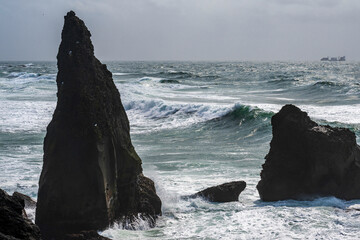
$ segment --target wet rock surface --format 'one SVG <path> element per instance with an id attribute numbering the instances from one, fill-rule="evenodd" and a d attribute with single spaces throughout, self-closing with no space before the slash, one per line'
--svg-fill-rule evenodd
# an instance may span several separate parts
<path id="1" fill-rule="evenodd" d="M 154 184 L 141 184 L 141 182 L 151 181 L 142 175 L 141 160 L 137 154 L 131 142 L 129 130 L 129 122 L 121 101 L 119 93 L 112 79 L 112 74 L 107 69 L 94 55 L 94 49 L 90 39 L 91 34 L 83 22 L 71 11 L 66 15 L 58 55 L 57 93 L 58 101 L 53 117 L 47 128 L 47 132 L 44 142 L 44 163 L 40 179 L 36 215 L 36 222 L 39 226 L 45 238 L 59 238 L 65 234 L 104 229 L 112 223 L 125 216 L 141 215 L 148 216 L 154 219 L 161 213 L 161 202 L 155 191 Z"/>
<path id="2" fill-rule="evenodd" d="M 100 235 L 95 231 L 84 231 L 82 232 L 81 232 L 73 234 L 68 234 L 63 237 L 62 240 L 111 240 L 108 238 L 104 237 Z"/>
<path id="3" fill-rule="evenodd" d="M 257 186 L 261 199 L 265 201 L 273 201 L 289 199 L 302 199 L 312 196 L 333 196 L 347 200 L 360 198 L 360 148 L 356 143 L 356 139 L 355 134 L 348 129 L 319 125 L 308 117 L 307 113 L 302 111 L 294 105 L 285 105 L 279 112 L 272 117 L 273 138 L 270 144 L 270 150 L 266 157 L 261 174 L 261 179 Z"/>
<path id="4" fill-rule="evenodd" d="M 0 240 L 14 240 L 18 239 L 25 240 L 36 240 L 41 239 L 41 237 L 39 228 L 23 215 L 25 205 L 24 201 L 15 196 L 10 196 L 4 191 L 0 189 Z"/>
<path id="5" fill-rule="evenodd" d="M 194 194 L 188 196 L 182 197 L 186 199 L 189 198 L 195 198 L 199 197 L 203 198 L 208 201 L 213 202 L 225 202 L 238 201 L 239 197 L 239 195 L 246 187 L 246 182 L 242 181 L 235 181 L 227 183 L 207 188 Z"/>

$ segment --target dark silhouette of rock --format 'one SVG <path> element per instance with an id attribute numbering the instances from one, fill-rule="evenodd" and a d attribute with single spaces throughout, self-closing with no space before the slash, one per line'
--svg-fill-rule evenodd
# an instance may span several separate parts
<path id="1" fill-rule="evenodd" d="M 22 212 L 24 217 L 28 219 L 29 217 L 27 213 L 25 208 L 30 208 L 35 209 L 36 207 L 36 202 L 30 197 L 24 194 L 18 192 L 14 192 L 12 196 L 15 199 L 20 202 L 21 202 L 24 207 Z"/>
<path id="2" fill-rule="evenodd" d="M 246 187 L 246 182 L 242 181 L 235 181 L 227 183 L 207 188 L 201 191 L 196 193 L 189 196 L 185 196 L 184 198 L 194 198 L 201 197 L 211 202 L 225 202 L 238 201 L 239 195 Z"/>
<path id="3" fill-rule="evenodd" d="M 83 231 L 79 233 L 65 235 L 62 239 L 63 240 L 110 240 L 110 239 L 99 235 L 96 231 Z"/>
<path id="4" fill-rule="evenodd" d="M 279 112 L 272 117 L 273 138 L 270 144 L 270 150 L 266 157 L 261 174 L 261 179 L 257 186 L 261 199 L 265 201 L 274 201 L 288 199 L 303 199 L 310 196 L 333 196 L 347 200 L 360 198 L 360 148 L 356 143 L 356 139 L 355 134 L 348 129 L 319 125 L 310 119 L 307 114 L 295 106 L 291 105 L 285 105 Z"/>
<path id="5" fill-rule="evenodd" d="M 177 80 L 171 79 L 164 79 L 159 81 L 161 82 L 159 83 L 167 83 L 174 84 L 181 83 Z"/>
<path id="6" fill-rule="evenodd" d="M 71 11 L 65 17 L 65 21 L 62 33 L 62 39 L 57 57 L 58 63 L 57 85 L 58 89 L 58 101 L 52 120 L 47 128 L 47 132 L 44 142 L 44 163 L 40 179 L 36 215 L 36 221 L 42 232 L 44 239 L 82 231 L 99 230 L 107 227 L 113 222 L 126 216 L 139 216 L 148 217 L 153 220 L 161 213 L 161 202 L 155 191 L 154 183 L 142 175 L 141 160 L 134 149 L 130 137 L 128 119 L 120 99 L 120 95 L 112 79 L 112 74 L 107 69 L 94 55 L 94 50 L 90 39 L 91 35 L 84 23 Z M 144 180 L 148 181 L 146 185 L 141 184 Z"/>
<path id="7" fill-rule="evenodd" d="M 0 239 L 7 239 L 36 240 L 41 239 L 40 231 L 38 227 L 34 224 L 30 220 L 23 216 L 23 212 L 25 204 L 23 200 L 13 196 L 9 196 L 6 192 L 0 189 Z"/>
<path id="8" fill-rule="evenodd" d="M 14 192 L 12 196 L 19 199 L 20 200 L 24 201 L 24 207 L 27 208 L 35 208 L 36 206 L 36 201 L 35 201 L 30 197 L 24 194 L 18 192 Z"/>

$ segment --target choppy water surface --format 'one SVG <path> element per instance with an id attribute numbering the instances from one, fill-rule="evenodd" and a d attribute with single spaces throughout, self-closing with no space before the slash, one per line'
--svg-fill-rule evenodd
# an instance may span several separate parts
<path id="1" fill-rule="evenodd" d="M 138 221 L 138 231 L 124 230 L 115 225 L 101 234 L 116 239 L 327 239 L 358 239 L 360 224 L 360 212 L 346 210 L 349 206 L 360 203 L 360 201 L 345 201 L 331 197 L 317 199 L 313 201 L 284 201 L 269 203 L 261 202 L 255 187 L 260 178 L 261 165 L 268 150 L 271 137 L 271 116 L 285 104 L 292 103 L 307 111 L 314 120 L 322 123 L 353 129 L 359 141 L 360 131 L 360 64 L 352 62 L 332 63 L 271 62 L 265 63 L 237 62 L 109 62 L 108 67 L 121 94 L 122 100 L 130 121 L 133 144 L 142 159 L 145 174 L 155 180 L 158 192 L 163 202 L 163 216 L 159 218 L 157 228 L 149 229 L 145 223 Z M 19 191 L 36 198 L 42 162 L 42 147 L 47 125 L 51 119 L 56 103 L 56 63 L 42 62 L 1 62 L 0 70 L 0 187 L 9 192 Z M 233 180 L 245 180 L 248 186 L 236 202 L 220 204 L 209 203 L 200 199 L 180 200 L 181 195 L 189 194 L 207 187 Z"/>

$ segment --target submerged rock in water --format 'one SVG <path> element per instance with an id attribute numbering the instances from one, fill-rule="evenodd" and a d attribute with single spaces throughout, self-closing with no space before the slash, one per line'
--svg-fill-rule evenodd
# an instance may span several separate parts
<path id="1" fill-rule="evenodd" d="M 288 199 L 301 199 L 309 195 L 316 196 L 333 196 L 347 200 L 360 198 L 360 148 L 356 143 L 356 139 L 355 134 L 348 129 L 319 125 L 310 119 L 307 114 L 295 106 L 291 105 L 285 105 L 279 112 L 272 117 L 273 138 L 270 144 L 270 150 L 266 157 L 261 174 L 261 179 L 257 186 L 261 199 L 265 201 L 274 201 Z"/>
<path id="2" fill-rule="evenodd" d="M 36 240 L 41 239 L 40 232 L 39 228 L 23 215 L 24 209 L 25 204 L 23 200 L 15 196 L 10 196 L 4 191 L 0 189 L 0 239 L 9 240 L 13 239 L 32 240 Z"/>
<path id="3" fill-rule="evenodd" d="M 239 195 L 246 187 L 246 182 L 242 181 L 235 181 L 227 183 L 207 188 L 201 191 L 196 193 L 189 196 L 183 197 L 186 198 L 194 198 L 201 197 L 211 202 L 225 202 L 238 201 Z"/>
<path id="4" fill-rule="evenodd" d="M 160 80 L 160 83 L 169 83 L 174 84 L 181 83 L 177 80 L 171 79 L 164 79 Z"/>
<path id="5" fill-rule="evenodd" d="M 58 101 L 52 120 L 47 128 L 47 132 L 44 142 L 44 163 L 40 179 L 36 215 L 36 222 L 46 238 L 83 231 L 98 230 L 106 228 L 113 222 L 126 216 L 139 215 L 155 219 L 157 215 L 161 214 L 161 202 L 155 191 L 154 183 L 142 175 L 142 163 L 131 142 L 128 119 L 120 99 L 120 95 L 112 79 L 112 74 L 107 69 L 94 55 L 94 50 L 90 39 L 91 35 L 84 23 L 71 11 L 65 17 L 65 21 L 62 33 L 62 39 L 57 57 L 58 63 L 57 85 L 58 89 Z M 143 185 L 144 180 L 149 183 Z"/>

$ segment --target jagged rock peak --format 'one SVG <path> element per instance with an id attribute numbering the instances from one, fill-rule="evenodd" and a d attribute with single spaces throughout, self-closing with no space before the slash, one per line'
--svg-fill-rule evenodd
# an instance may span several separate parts
<path id="1" fill-rule="evenodd" d="M 90 38 L 91 34 L 83 22 L 71 11 L 65 17 L 62 39 L 57 57 L 58 61 L 58 72 L 57 76 L 58 98 L 57 105 L 52 119 L 47 128 L 47 132 L 44 142 L 43 170 L 40 177 L 36 217 L 36 222 L 39 226 L 45 239 L 64 239 L 64 235 L 103 229 L 119 219 L 131 219 L 136 216 L 148 217 L 153 225 L 157 215 L 161 214 L 161 202 L 156 193 L 153 181 L 142 175 L 141 160 L 137 154 L 131 142 L 129 122 L 125 111 L 121 102 L 120 95 L 106 66 L 99 61 L 94 55 L 94 50 Z"/>
<path id="2" fill-rule="evenodd" d="M 94 54 L 94 48 L 90 39 L 91 35 L 90 31 L 87 28 L 82 20 L 77 17 L 73 11 L 69 11 L 64 18 L 64 25 L 61 36 L 62 41 L 59 48 L 59 52 L 57 57 L 58 61 L 58 66 L 60 69 L 63 62 L 68 63 L 68 62 L 72 63 L 85 64 L 80 57 L 86 56 L 91 58 Z"/>

